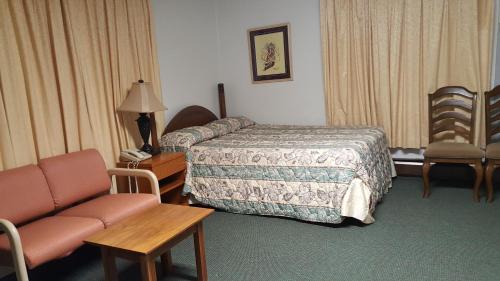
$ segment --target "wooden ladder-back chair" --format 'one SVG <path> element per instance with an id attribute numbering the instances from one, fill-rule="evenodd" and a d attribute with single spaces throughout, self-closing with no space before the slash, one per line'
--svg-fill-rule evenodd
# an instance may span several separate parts
<path id="1" fill-rule="evenodd" d="M 427 197 L 430 195 L 429 176 L 429 171 L 432 163 L 457 163 L 468 164 L 474 168 L 476 175 L 473 191 L 474 200 L 479 202 L 479 189 L 483 176 L 482 158 L 484 157 L 484 152 L 473 144 L 475 128 L 476 107 L 477 93 L 471 92 L 465 88 L 456 86 L 442 87 L 428 96 L 429 130 L 429 144 L 424 153 L 423 173 L 424 187 L 423 197 Z M 457 137 L 462 138 L 463 140 L 457 141 Z"/>
<path id="2" fill-rule="evenodd" d="M 485 93 L 485 114 L 486 136 L 486 157 L 487 161 L 486 172 L 486 181 L 488 202 L 493 202 L 493 172 L 500 164 L 500 85 Z"/>

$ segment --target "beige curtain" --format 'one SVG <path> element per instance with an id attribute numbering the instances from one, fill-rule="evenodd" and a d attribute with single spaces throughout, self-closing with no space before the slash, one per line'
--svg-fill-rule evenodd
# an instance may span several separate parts
<path id="1" fill-rule="evenodd" d="M 484 91 L 489 89 L 494 18 L 494 0 L 321 0 L 321 25 L 326 107 L 328 125 L 371 125 L 382 126 L 385 130 L 392 147 L 417 148 L 428 144 L 427 95 L 442 86 L 460 85 L 479 93 L 480 102 Z M 478 106 L 478 123 L 484 119 L 481 102 Z M 479 139 L 481 126 L 477 126 L 476 143 Z"/>
<path id="2" fill-rule="evenodd" d="M 113 166 L 122 148 L 138 146 L 137 127 L 133 121 L 138 115 L 117 113 L 116 109 L 124 99 L 133 82 L 141 78 L 154 83 L 156 94 L 161 95 L 155 40 L 152 28 L 152 13 L 149 0 L 23 0 L 1 0 L 0 8 L 0 170 L 37 162 L 41 158 L 89 148 L 98 148 L 109 166 Z M 157 118 L 160 130 L 164 121 L 161 112 Z"/>

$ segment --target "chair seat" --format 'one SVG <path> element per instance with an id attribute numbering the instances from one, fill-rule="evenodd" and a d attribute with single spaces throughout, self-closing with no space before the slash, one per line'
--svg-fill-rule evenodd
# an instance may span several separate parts
<path id="1" fill-rule="evenodd" d="M 103 224 L 100 220 L 90 218 L 70 217 L 61 217 L 53 216 L 44 218 L 38 220 L 18 228 L 19 233 L 23 249 L 25 261 L 28 267 L 32 269 L 39 265 L 54 259 L 65 257 L 83 244 L 83 240 L 92 234 L 105 228 Z M 11 256 L 9 242 L 6 233 L 0 236 L 0 251 L 2 255 Z"/>
<path id="2" fill-rule="evenodd" d="M 424 156 L 428 158 L 448 158 L 459 159 L 463 158 L 468 159 L 476 159 L 484 157 L 484 152 L 479 148 L 471 144 L 465 143 L 436 142 L 429 144 L 427 148 L 424 153 Z"/>
<path id="3" fill-rule="evenodd" d="M 486 158 L 493 159 L 500 159 L 500 143 L 492 143 L 486 146 Z"/>
<path id="4" fill-rule="evenodd" d="M 86 217 L 98 219 L 102 221 L 106 227 L 107 227 L 127 217 L 145 210 L 159 204 L 157 197 L 151 194 L 110 194 L 99 197 L 63 211 L 57 214 L 57 216 Z"/>

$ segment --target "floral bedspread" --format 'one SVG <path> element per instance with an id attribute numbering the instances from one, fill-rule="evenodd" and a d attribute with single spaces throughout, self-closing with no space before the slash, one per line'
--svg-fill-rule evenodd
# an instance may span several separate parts
<path id="1" fill-rule="evenodd" d="M 392 183 L 392 162 L 383 130 L 371 127 L 345 128 L 335 128 L 310 126 L 254 125 L 189 146 L 186 155 L 188 166 L 184 191 L 190 194 L 195 201 L 228 211 L 238 213 L 283 216 L 309 221 L 328 223 L 339 223 L 347 216 L 351 216 L 367 223 L 373 222 L 372 215 L 377 203 L 389 189 Z"/>

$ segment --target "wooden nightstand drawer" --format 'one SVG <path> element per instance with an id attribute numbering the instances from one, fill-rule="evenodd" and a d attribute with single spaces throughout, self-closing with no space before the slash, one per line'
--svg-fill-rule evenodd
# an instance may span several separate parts
<path id="1" fill-rule="evenodd" d="M 185 154 L 180 152 L 174 153 L 161 153 L 139 163 L 137 167 L 139 169 L 146 169 L 152 171 L 157 177 L 159 182 L 160 192 L 163 202 L 177 204 L 187 204 L 187 197 L 182 195 L 182 190 L 184 185 L 186 168 L 185 158 Z M 127 177 L 118 178 L 118 191 L 127 191 L 129 182 Z M 139 179 L 137 181 L 140 192 L 149 192 L 149 185 L 147 181 L 143 179 Z M 118 162 L 116 167 L 127 168 L 129 162 Z M 131 178 L 132 188 L 135 188 L 135 179 Z"/>

